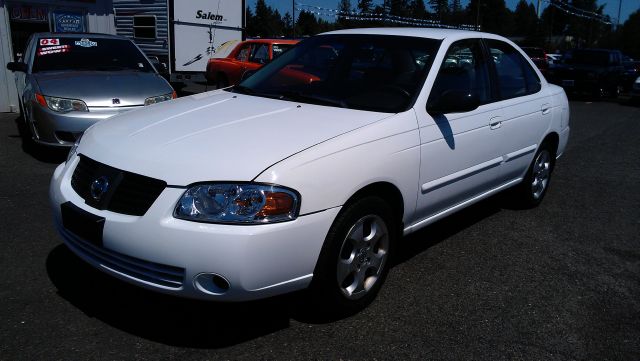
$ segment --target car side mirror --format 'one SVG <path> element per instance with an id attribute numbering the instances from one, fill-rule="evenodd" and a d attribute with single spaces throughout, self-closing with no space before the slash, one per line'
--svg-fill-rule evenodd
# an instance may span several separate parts
<path id="1" fill-rule="evenodd" d="M 248 70 L 244 72 L 241 77 L 241 82 L 247 79 L 253 75 L 256 71 L 257 70 Z"/>
<path id="2" fill-rule="evenodd" d="M 9 62 L 6 67 L 7 67 L 8 70 L 15 72 L 27 72 L 27 64 L 26 64 L 22 62 Z"/>
<path id="3" fill-rule="evenodd" d="M 478 97 L 474 94 L 461 90 L 447 90 L 434 100 L 427 103 L 427 112 L 430 114 L 438 114 L 457 113 L 468 112 L 477 109 L 480 104 Z"/>

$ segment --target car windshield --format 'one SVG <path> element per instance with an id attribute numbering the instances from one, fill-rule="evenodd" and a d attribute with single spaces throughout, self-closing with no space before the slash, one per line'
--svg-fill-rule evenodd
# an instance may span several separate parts
<path id="1" fill-rule="evenodd" d="M 75 37 L 43 38 L 36 40 L 38 41 L 32 69 L 33 72 L 77 70 L 105 71 L 124 70 L 133 70 L 152 73 L 153 69 L 144 56 L 133 43 L 128 40 L 89 37 Z"/>
<path id="2" fill-rule="evenodd" d="M 231 91 L 253 95 L 307 103 L 363 110 L 396 113 L 409 109 L 422 86 L 441 41 L 431 39 L 396 36 L 356 35 L 322 35 L 307 39 L 283 54 L 235 87 Z"/>

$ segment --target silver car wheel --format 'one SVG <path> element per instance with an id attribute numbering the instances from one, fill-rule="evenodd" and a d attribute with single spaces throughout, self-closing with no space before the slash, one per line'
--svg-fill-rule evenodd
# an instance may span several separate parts
<path id="1" fill-rule="evenodd" d="M 531 185 L 532 195 L 535 200 L 539 199 L 544 193 L 546 189 L 549 182 L 550 175 L 551 169 L 551 157 L 549 151 L 544 148 L 538 155 L 534 163 L 533 168 L 532 181 Z"/>
<path id="2" fill-rule="evenodd" d="M 350 229 L 341 246 L 337 264 L 337 282 L 344 296 L 352 300 L 358 299 L 366 295 L 380 278 L 386 264 L 390 243 L 390 239 L 388 229 L 383 219 L 376 215 L 368 215 L 358 220 Z"/>

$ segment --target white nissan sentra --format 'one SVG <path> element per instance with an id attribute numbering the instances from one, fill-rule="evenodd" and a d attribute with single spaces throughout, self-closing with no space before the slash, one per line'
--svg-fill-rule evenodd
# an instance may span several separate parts
<path id="1" fill-rule="evenodd" d="M 154 105 L 105 120 L 90 127 L 52 177 L 50 196 L 57 226 L 69 249 L 91 265 L 115 277 L 152 290 L 193 298 L 230 301 L 257 299 L 306 288 L 325 308 L 358 310 L 372 300 L 386 277 L 399 238 L 507 188 L 524 208 L 538 205 L 547 192 L 555 162 L 565 148 L 569 135 L 569 106 L 562 88 L 548 84 L 524 52 L 507 39 L 492 34 L 451 30 L 386 28 L 337 31 L 308 38 L 236 86 Z"/>

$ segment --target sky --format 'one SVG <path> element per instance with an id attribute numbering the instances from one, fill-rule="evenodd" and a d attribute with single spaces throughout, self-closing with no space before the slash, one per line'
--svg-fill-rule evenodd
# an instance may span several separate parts
<path id="1" fill-rule="evenodd" d="M 604 13 L 610 15 L 612 19 L 617 17 L 619 1 L 622 1 L 621 19 L 620 23 L 623 23 L 629 16 L 633 12 L 640 9 L 640 0 L 598 0 L 599 5 L 605 4 Z M 282 14 L 287 12 L 291 13 L 292 9 L 292 0 L 265 0 L 268 5 L 277 9 Z M 337 8 L 338 0 L 295 0 L 299 3 L 333 9 Z M 509 8 L 514 9 L 519 0 L 505 0 Z M 256 0 L 246 0 L 247 5 L 253 9 L 255 6 Z M 469 0 L 461 0 L 462 5 L 465 6 L 468 4 Z M 351 0 L 352 5 L 354 8 L 357 4 L 357 0 Z M 383 0 L 374 0 L 374 4 L 380 4 Z M 537 4 L 537 0 L 533 1 L 529 0 L 535 5 Z M 545 1 L 542 1 L 542 7 L 545 8 Z M 424 2 L 428 4 L 427 0 Z"/>

